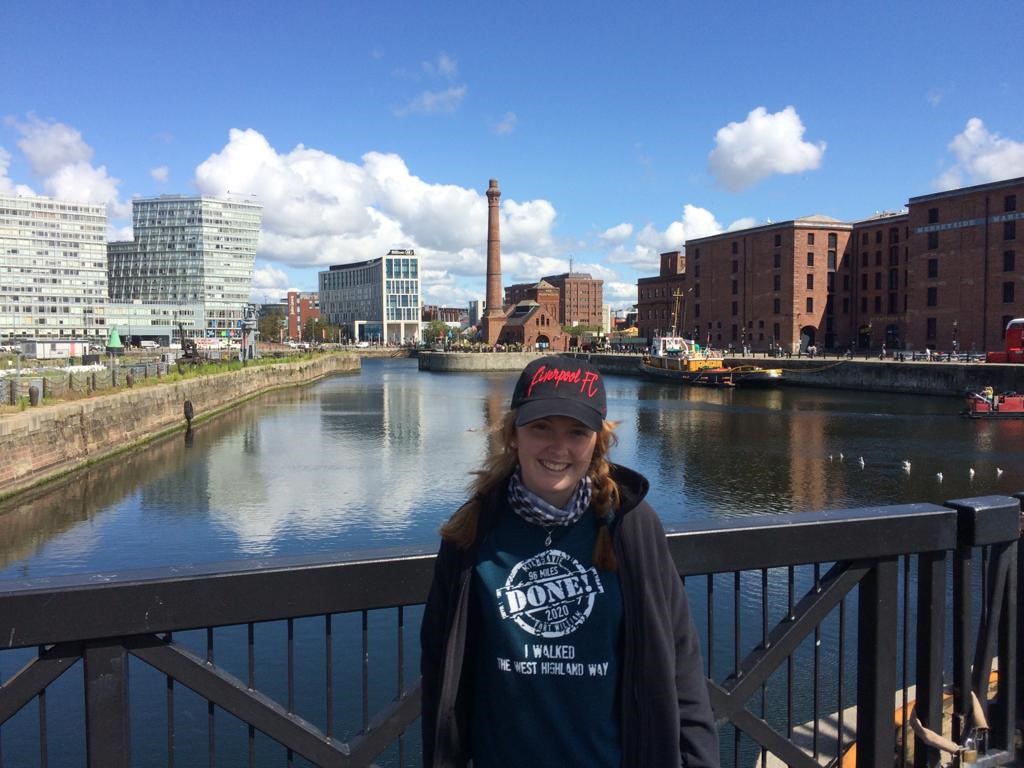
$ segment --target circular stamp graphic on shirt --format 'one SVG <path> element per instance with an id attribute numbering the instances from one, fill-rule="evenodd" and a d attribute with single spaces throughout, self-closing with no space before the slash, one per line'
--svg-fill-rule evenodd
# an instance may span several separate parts
<path id="1" fill-rule="evenodd" d="M 549 549 L 519 563 L 512 568 L 504 587 L 496 590 L 499 610 L 503 619 L 512 619 L 525 631 L 535 636 L 549 638 L 561 637 L 571 633 L 585 622 L 592 611 L 597 595 L 604 591 L 596 568 L 585 568 L 578 560 L 561 550 Z"/>

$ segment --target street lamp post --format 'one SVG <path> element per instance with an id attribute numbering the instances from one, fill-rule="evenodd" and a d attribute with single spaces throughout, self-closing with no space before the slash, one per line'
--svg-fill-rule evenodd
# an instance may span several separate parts
<path id="1" fill-rule="evenodd" d="M 954 320 L 952 324 L 952 351 L 954 355 L 958 354 L 959 341 L 958 340 L 958 320 Z"/>

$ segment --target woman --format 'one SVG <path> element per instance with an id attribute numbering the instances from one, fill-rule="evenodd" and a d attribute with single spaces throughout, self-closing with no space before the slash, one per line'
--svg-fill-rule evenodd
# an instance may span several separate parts
<path id="1" fill-rule="evenodd" d="M 671 559 L 661 524 L 644 497 L 650 484 L 640 474 L 607 461 L 614 430 L 608 421 L 603 376 L 587 362 L 561 357 L 544 357 L 531 362 L 520 375 L 495 448 L 471 485 L 473 496 L 441 527 L 442 542 L 422 624 L 423 722 L 424 766 L 519 766 L 698 767 L 719 765 L 717 735 L 709 703 L 698 642 L 681 582 Z"/>

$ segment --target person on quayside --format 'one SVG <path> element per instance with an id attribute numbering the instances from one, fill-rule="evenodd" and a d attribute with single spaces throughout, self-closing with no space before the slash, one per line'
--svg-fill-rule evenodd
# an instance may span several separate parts
<path id="1" fill-rule="evenodd" d="M 441 528 L 442 541 L 421 628 L 423 765 L 435 768 L 470 766 L 477 768 L 663 768 L 719 766 L 718 737 L 708 696 L 699 644 L 681 580 L 673 563 L 659 518 L 644 498 L 650 483 L 638 473 L 609 461 L 614 425 L 607 421 L 606 390 L 601 372 L 584 361 L 550 355 L 533 361 L 522 371 L 491 451 L 470 487 L 472 496 Z"/>

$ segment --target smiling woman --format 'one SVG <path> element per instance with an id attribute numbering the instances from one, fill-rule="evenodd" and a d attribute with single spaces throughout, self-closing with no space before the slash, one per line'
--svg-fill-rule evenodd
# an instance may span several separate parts
<path id="1" fill-rule="evenodd" d="M 703 675 L 703 664 L 685 593 L 669 554 L 661 523 L 644 498 L 650 485 L 640 474 L 609 462 L 608 451 L 614 441 L 602 374 L 583 360 L 545 356 L 529 363 L 520 375 L 492 451 L 473 484 L 473 496 L 442 526 L 442 543 L 422 625 L 424 766 L 474 765 L 479 768 L 536 764 L 609 766 L 630 765 L 718 766 L 718 742 Z"/>

